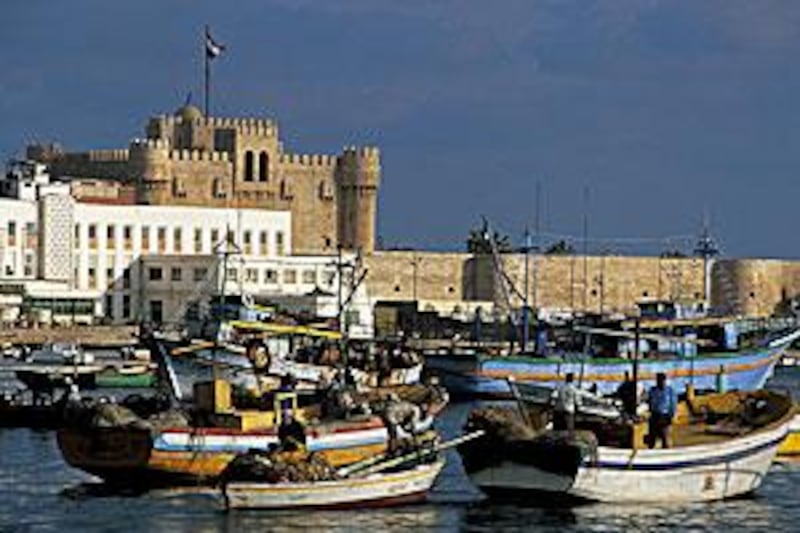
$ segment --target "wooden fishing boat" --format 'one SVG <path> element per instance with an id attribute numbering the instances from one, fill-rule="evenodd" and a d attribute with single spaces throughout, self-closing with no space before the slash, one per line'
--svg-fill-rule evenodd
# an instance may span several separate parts
<path id="1" fill-rule="evenodd" d="M 442 451 L 482 436 L 484 432 L 478 431 L 444 442 L 434 439 L 427 442 L 411 439 L 396 442 L 391 453 L 378 454 L 336 469 L 317 456 L 303 452 L 274 452 L 267 454 L 249 453 L 238 456 L 221 477 L 221 488 L 227 509 L 343 508 L 383 506 L 412 503 L 424 500 L 445 464 Z"/>
<path id="2" fill-rule="evenodd" d="M 81 429 L 66 427 L 58 430 L 56 439 L 66 463 L 113 483 L 118 482 L 148 485 L 173 485 L 213 483 L 230 461 L 238 454 L 252 449 L 265 450 L 279 443 L 276 428 L 247 430 L 231 428 L 208 427 L 204 428 L 180 427 L 155 430 L 134 427 Z M 371 417 L 363 421 L 326 423 L 313 426 L 307 430 L 307 448 L 319 452 L 333 465 L 344 465 L 387 450 L 388 433 L 380 417 Z"/>
<path id="3" fill-rule="evenodd" d="M 513 378 L 518 382 L 529 382 L 552 387 L 562 383 L 567 373 L 573 373 L 580 384 L 585 388 L 595 385 L 600 394 L 611 394 L 620 386 L 631 367 L 631 359 L 622 357 L 602 358 L 588 357 L 578 354 L 542 357 L 522 355 L 499 356 L 476 352 L 426 355 L 426 367 L 440 376 L 442 382 L 454 397 L 471 398 L 510 398 L 511 394 L 507 378 Z M 675 354 L 645 357 L 638 361 L 640 382 L 647 386 L 654 385 L 656 374 L 663 372 L 676 390 L 683 391 L 691 384 L 695 390 L 757 390 L 764 386 L 787 347 L 800 337 L 799 330 L 764 343 L 762 347 L 732 351 L 724 351 L 685 356 Z"/>
<path id="4" fill-rule="evenodd" d="M 760 486 L 794 418 L 794 405 L 788 396 L 770 391 L 756 391 L 705 395 L 682 402 L 670 433 L 672 448 L 650 449 L 643 445 L 646 422 L 630 423 L 620 419 L 614 423 L 606 419 L 578 418 L 574 434 L 544 430 L 542 412 L 524 407 L 525 421 L 506 417 L 503 423 L 475 412 L 468 427 L 484 429 L 489 437 L 459 446 L 465 468 L 473 482 L 490 496 L 533 492 L 565 499 L 611 502 L 686 502 L 716 500 L 750 493 Z"/>
<path id="5" fill-rule="evenodd" d="M 362 477 L 346 478 L 328 481 L 271 483 L 249 482 L 234 482 L 223 485 L 223 492 L 226 508 L 231 509 L 260 509 L 376 507 L 415 503 L 426 500 L 426 496 L 445 464 L 444 460 L 439 459 L 431 463 L 421 464 L 391 472 L 377 473 Z"/>
<path id="6" fill-rule="evenodd" d="M 219 380 L 196 386 L 193 408 L 199 416 L 193 421 L 183 419 L 181 424 L 172 425 L 156 418 L 154 423 L 125 414 L 109 416 L 110 422 L 98 427 L 96 415 L 83 416 L 84 422 L 66 425 L 57 432 L 57 440 L 64 459 L 71 465 L 109 481 L 153 485 L 212 483 L 236 455 L 251 450 L 267 450 L 279 443 L 278 432 L 282 414 L 288 402 L 297 419 L 306 421 L 306 445 L 309 451 L 321 453 L 333 465 L 347 464 L 386 451 L 390 436 L 382 416 L 363 414 L 344 419 L 322 420 L 319 405 L 299 407 L 297 393 L 274 393 L 272 410 L 244 410 L 231 408 L 230 383 Z M 434 436 L 431 430 L 434 418 L 446 404 L 447 398 L 443 396 L 437 404 L 424 395 L 419 397 L 428 406 L 411 429 L 423 439 Z M 410 401 L 414 402 L 416 389 L 408 392 Z M 370 405 L 367 391 L 364 395 L 366 403 Z"/>

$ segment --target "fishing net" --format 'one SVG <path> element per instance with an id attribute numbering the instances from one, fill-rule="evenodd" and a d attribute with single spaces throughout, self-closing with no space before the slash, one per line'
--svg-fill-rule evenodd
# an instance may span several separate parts
<path id="1" fill-rule="evenodd" d="M 231 461 L 220 475 L 220 483 L 224 485 L 231 482 L 262 482 L 266 483 L 309 482 L 328 481 L 338 479 L 337 470 L 320 455 L 316 453 L 295 452 L 261 451 L 253 450 L 247 453 L 239 455 Z"/>

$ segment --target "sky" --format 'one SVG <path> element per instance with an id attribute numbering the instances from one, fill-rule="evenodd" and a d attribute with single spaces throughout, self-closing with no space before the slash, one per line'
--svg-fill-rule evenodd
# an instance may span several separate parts
<path id="1" fill-rule="evenodd" d="M 793 0 L 495 0 L 238 0 L 234 2 L 187 0 L 139 0 L 134 2 L 13 0 L 3 3 L 0 36 L 0 158 L 19 156 L 30 141 L 57 141 L 72 150 L 121 147 L 141 135 L 148 116 L 175 111 L 191 93 L 194 102 L 202 104 L 202 33 L 205 23 L 227 50 L 213 65 L 212 114 L 220 116 L 265 116 L 278 120 L 287 150 L 305 153 L 337 153 L 347 144 L 376 144 L 382 149 L 383 179 L 380 191 L 378 231 L 383 246 L 459 250 L 482 216 L 520 245 L 526 224 L 552 240 L 566 235 L 580 248 L 585 227 L 591 251 L 609 253 L 651 252 L 689 246 L 707 219 L 725 257 L 800 257 L 797 237 L 800 157 L 800 2 Z"/>

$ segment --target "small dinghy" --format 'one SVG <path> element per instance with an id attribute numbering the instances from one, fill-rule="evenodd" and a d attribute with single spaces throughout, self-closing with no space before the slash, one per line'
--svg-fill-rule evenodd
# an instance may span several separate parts
<path id="1" fill-rule="evenodd" d="M 441 451 L 480 436 L 482 431 L 441 444 L 424 447 L 415 447 L 399 454 L 381 454 L 336 470 L 316 454 L 257 453 L 243 454 L 236 458 L 223 473 L 221 487 L 226 509 L 260 509 L 265 510 L 303 508 L 332 508 L 377 507 L 417 503 L 425 500 L 428 493 L 445 464 Z"/>

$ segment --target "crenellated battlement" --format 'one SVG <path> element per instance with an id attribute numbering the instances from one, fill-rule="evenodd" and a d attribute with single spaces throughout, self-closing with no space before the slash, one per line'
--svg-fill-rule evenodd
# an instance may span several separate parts
<path id="1" fill-rule="evenodd" d="M 170 159 L 174 161 L 229 161 L 229 154 L 226 152 L 194 150 L 172 150 L 170 153 Z"/>
<path id="2" fill-rule="evenodd" d="M 181 125 L 190 124 L 196 127 L 201 128 L 206 127 L 214 129 L 231 129 L 236 130 L 239 134 L 251 136 L 276 137 L 278 134 L 278 127 L 276 122 L 270 119 L 250 118 L 199 117 L 191 119 L 177 115 L 158 115 L 155 119 L 163 123 L 166 127 L 171 128 Z"/>
<path id="3" fill-rule="evenodd" d="M 281 153 L 279 160 L 280 164 L 289 165 L 297 165 L 319 167 L 326 167 L 330 168 L 335 167 L 338 161 L 338 157 L 333 155 L 325 154 L 299 154 Z"/>
<path id="4" fill-rule="evenodd" d="M 99 149 L 97 150 L 90 150 L 88 153 L 88 160 L 92 162 L 124 162 L 129 160 L 130 155 L 128 149 Z"/>
<path id="5" fill-rule="evenodd" d="M 167 139 L 151 139 L 147 138 L 145 139 L 135 138 L 130 143 L 130 151 L 136 150 L 140 151 L 149 150 L 169 150 L 170 144 Z"/>
<path id="6" fill-rule="evenodd" d="M 360 147 L 353 145 L 343 147 L 343 154 L 353 156 L 364 159 L 379 159 L 380 155 L 380 149 L 374 146 L 362 146 Z"/>

